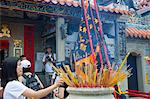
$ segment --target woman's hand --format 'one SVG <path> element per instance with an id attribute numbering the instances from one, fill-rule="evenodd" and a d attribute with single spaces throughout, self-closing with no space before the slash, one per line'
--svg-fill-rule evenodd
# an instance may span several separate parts
<path id="1" fill-rule="evenodd" d="M 55 83 L 57 87 L 58 87 L 64 83 L 63 79 L 61 77 L 60 80 L 57 80 L 59 81 Z"/>

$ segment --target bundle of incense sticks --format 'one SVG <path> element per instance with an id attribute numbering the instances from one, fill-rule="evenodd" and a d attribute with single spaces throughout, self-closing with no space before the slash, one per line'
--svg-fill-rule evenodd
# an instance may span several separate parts
<path id="1" fill-rule="evenodd" d="M 75 64 L 75 72 L 71 72 L 71 70 L 69 66 L 68 65 L 64 65 L 64 69 L 60 68 L 56 68 L 54 65 L 53 67 L 57 74 L 61 76 L 61 77 L 68 86 L 73 87 L 91 87 L 89 88 L 98 87 L 112 87 L 118 83 L 119 82 L 125 79 L 131 75 L 131 68 L 127 70 L 128 67 L 126 66 L 124 66 L 126 61 L 127 61 L 127 59 L 129 55 L 129 53 L 128 53 L 123 61 L 120 66 L 116 69 L 114 67 L 116 67 L 112 65 L 111 67 L 112 67 L 111 69 L 107 68 L 106 67 L 105 65 L 104 68 L 99 71 L 98 71 L 97 67 L 96 70 L 93 65 L 88 63 L 88 64 L 85 63 L 82 67 L 77 65 L 77 67 Z"/>

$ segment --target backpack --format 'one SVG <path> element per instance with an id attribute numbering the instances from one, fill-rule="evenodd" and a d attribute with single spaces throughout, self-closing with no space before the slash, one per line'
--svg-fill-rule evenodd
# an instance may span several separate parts
<path id="1" fill-rule="evenodd" d="M 23 76 L 25 80 L 25 82 L 23 82 L 25 86 L 26 85 L 29 89 L 30 88 L 36 91 L 41 89 L 40 84 L 35 77 L 35 74 L 34 73 L 30 75 L 27 75 L 23 74 Z"/>

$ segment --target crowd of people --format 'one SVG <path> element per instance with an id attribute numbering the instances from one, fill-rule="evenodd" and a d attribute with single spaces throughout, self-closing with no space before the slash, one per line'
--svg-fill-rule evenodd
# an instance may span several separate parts
<path id="1" fill-rule="evenodd" d="M 29 99 L 27 98 L 36 99 L 63 99 L 67 97 L 68 95 L 66 89 L 68 86 L 63 82 L 62 78 L 57 75 L 54 71 L 51 65 L 57 66 L 56 65 L 56 56 L 53 52 L 52 54 L 52 49 L 51 47 L 47 47 L 46 49 L 46 53 L 44 54 L 42 62 L 43 62 L 45 78 L 45 84 L 42 83 L 39 78 L 35 73 L 32 73 L 30 72 L 31 68 L 31 63 L 27 58 L 25 55 L 20 56 L 20 58 L 12 57 L 5 59 L 2 68 L 2 86 L 4 90 L 3 93 L 3 98 L 6 99 Z"/>

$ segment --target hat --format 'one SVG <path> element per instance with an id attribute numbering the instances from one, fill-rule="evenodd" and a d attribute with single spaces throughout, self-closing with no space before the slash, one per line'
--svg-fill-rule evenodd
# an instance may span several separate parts
<path id="1" fill-rule="evenodd" d="M 25 68 L 30 68 L 31 66 L 31 62 L 28 60 L 22 60 L 21 63 L 22 67 Z"/>
<path id="2" fill-rule="evenodd" d="M 51 48 L 52 50 L 52 46 L 48 45 L 45 47 L 46 49 Z"/>

